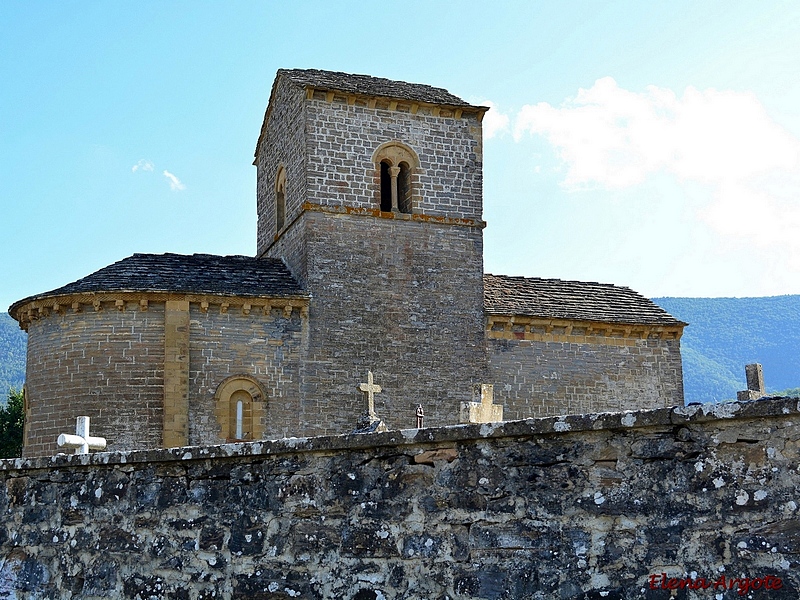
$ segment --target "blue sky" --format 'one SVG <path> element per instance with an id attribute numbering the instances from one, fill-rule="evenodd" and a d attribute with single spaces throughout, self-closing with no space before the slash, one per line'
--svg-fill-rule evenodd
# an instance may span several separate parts
<path id="1" fill-rule="evenodd" d="M 444 87 L 468 101 L 493 105 L 485 121 L 484 169 L 485 263 L 487 272 L 608 282 L 629 286 L 649 296 L 752 296 L 800 294 L 800 2 L 403 2 L 22 2 L 3 0 L 0 9 L 0 311 L 18 299 L 63 285 L 135 252 L 253 254 L 255 250 L 255 171 L 252 154 L 277 68 L 316 68 L 368 74 Z"/>

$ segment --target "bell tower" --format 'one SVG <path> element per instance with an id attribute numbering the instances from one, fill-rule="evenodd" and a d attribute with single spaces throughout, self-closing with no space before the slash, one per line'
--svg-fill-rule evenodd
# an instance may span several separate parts
<path id="1" fill-rule="evenodd" d="M 391 429 L 414 427 L 417 404 L 423 404 L 428 426 L 458 423 L 460 403 L 471 399 L 472 384 L 486 382 L 487 360 L 484 326 L 482 219 L 482 119 L 487 107 L 472 106 L 443 89 L 365 76 L 313 70 L 278 70 L 256 151 L 258 202 L 258 257 L 280 257 L 311 296 L 307 352 L 301 371 L 301 422 L 309 434 L 350 432 L 363 403 L 356 385 L 371 369 L 383 390 L 375 409 Z"/>

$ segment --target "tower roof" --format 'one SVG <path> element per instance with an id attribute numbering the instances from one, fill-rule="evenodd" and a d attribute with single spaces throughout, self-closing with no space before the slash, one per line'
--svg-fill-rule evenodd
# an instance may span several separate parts
<path id="1" fill-rule="evenodd" d="M 221 256 L 205 254 L 184 255 L 167 253 L 163 254 L 141 254 L 137 253 L 101 269 L 83 278 L 56 289 L 29 297 L 14 303 L 8 310 L 13 317 L 17 308 L 31 301 L 57 296 L 97 292 L 163 292 L 194 293 L 233 296 L 271 297 L 278 296 L 301 296 L 306 294 L 280 259 L 258 258 L 243 256 Z"/>
<path id="2" fill-rule="evenodd" d="M 272 89 L 261 128 L 255 151 L 256 156 L 266 133 L 266 130 L 279 82 L 283 81 L 311 92 L 315 90 L 329 93 L 332 97 L 336 91 L 349 96 L 360 96 L 370 98 L 384 98 L 391 103 L 397 101 L 404 103 L 420 103 L 448 107 L 459 114 L 474 114 L 480 121 L 489 107 L 471 105 L 443 88 L 439 88 L 424 84 L 411 83 L 364 75 L 314 69 L 279 69 L 273 82 Z"/>
<path id="3" fill-rule="evenodd" d="M 484 278 L 484 301 L 486 314 L 513 315 L 614 323 L 686 326 L 653 302 L 629 288 L 593 282 L 568 281 L 556 279 L 531 278 L 486 274 Z"/>
<path id="4" fill-rule="evenodd" d="M 285 76 L 294 83 L 323 90 L 335 91 L 372 96 L 377 96 L 452 106 L 470 106 L 467 102 L 443 89 L 424 84 L 410 83 L 365 75 L 310 69 L 279 69 L 276 77 Z"/>

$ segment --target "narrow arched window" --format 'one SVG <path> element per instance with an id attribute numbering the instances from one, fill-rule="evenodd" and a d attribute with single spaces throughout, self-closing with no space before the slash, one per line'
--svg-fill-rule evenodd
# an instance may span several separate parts
<path id="1" fill-rule="evenodd" d="M 280 165 L 276 179 L 276 234 L 279 233 L 284 226 L 285 222 L 285 217 L 286 207 L 285 203 L 286 181 L 286 173 L 284 168 Z"/>
<path id="2" fill-rule="evenodd" d="M 391 166 L 388 161 L 381 161 L 380 166 L 380 189 L 381 195 L 380 206 L 380 210 L 384 212 L 388 212 L 392 211 L 392 186 L 390 172 Z"/>
<path id="3" fill-rule="evenodd" d="M 244 390 L 237 390 L 231 395 L 230 402 L 231 413 L 229 422 L 231 426 L 227 438 L 234 440 L 239 440 L 252 439 L 252 398 L 248 392 Z"/>
<path id="4" fill-rule="evenodd" d="M 420 164 L 419 159 L 414 151 L 404 143 L 397 141 L 391 141 L 380 146 L 373 155 L 373 160 L 378 173 L 380 185 L 380 211 L 410 214 L 414 213 L 414 192 L 415 170 L 419 170 Z"/>
<path id="5" fill-rule="evenodd" d="M 242 399 L 238 399 L 236 406 L 236 439 L 243 439 L 244 427 L 244 402 Z"/>
<path id="6" fill-rule="evenodd" d="M 401 213 L 412 214 L 411 183 L 411 170 L 407 162 L 404 161 L 399 163 L 399 172 L 397 180 L 398 208 Z"/>
<path id="7" fill-rule="evenodd" d="M 259 439 L 263 437 L 265 429 L 266 392 L 260 382 L 251 376 L 242 374 L 232 376 L 224 380 L 218 387 L 215 394 L 215 417 L 219 426 L 219 436 L 221 442 L 229 442 Z"/>

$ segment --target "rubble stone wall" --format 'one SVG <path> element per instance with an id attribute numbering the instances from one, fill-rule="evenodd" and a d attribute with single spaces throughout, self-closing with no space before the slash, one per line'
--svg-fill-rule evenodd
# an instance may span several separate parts
<path id="1" fill-rule="evenodd" d="M 797 598 L 800 591 L 800 516 L 800 412 L 797 399 L 770 399 L 750 402 L 357 435 L 294 439 L 208 447 L 0 461 L 0 598 L 132 598 L 206 599 L 214 598 L 475 599 L 624 599 Z"/>

